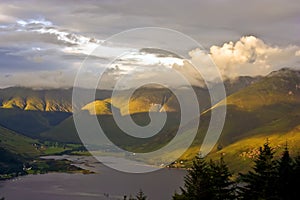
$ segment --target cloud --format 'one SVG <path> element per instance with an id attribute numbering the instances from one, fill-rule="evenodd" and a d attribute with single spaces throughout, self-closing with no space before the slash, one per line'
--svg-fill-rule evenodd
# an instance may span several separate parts
<path id="1" fill-rule="evenodd" d="M 59 27 L 53 25 L 53 23 L 42 18 L 36 19 L 21 20 L 19 19 L 12 23 L 0 26 L 1 35 L 0 46 L 1 51 L 0 54 L 1 59 L 0 62 L 0 71 L 13 73 L 16 72 L 20 72 L 43 71 L 48 70 L 50 71 L 60 69 L 66 69 L 72 67 L 73 64 L 70 60 L 62 59 L 62 56 L 68 54 L 63 51 L 70 46 L 80 46 L 83 42 L 85 46 L 87 44 L 82 41 L 87 41 L 86 37 L 69 33 L 66 31 L 61 31 Z M 75 56 L 72 61 L 76 60 Z M 69 53 L 70 56 L 73 53 Z"/>
<path id="2" fill-rule="evenodd" d="M 215 46 L 215 45 L 211 47 L 209 53 L 212 59 L 215 63 L 219 69 L 223 77 L 229 77 L 231 78 L 239 76 L 249 76 L 266 75 L 272 71 L 280 69 L 285 67 L 296 68 L 300 69 L 300 59 L 299 55 L 300 47 L 295 45 L 291 45 L 282 47 L 269 45 L 262 40 L 254 36 L 245 36 L 236 42 L 231 42 L 225 43 L 220 46 Z M 204 66 L 208 63 L 203 60 L 205 54 L 201 49 L 196 49 L 192 51 L 191 50 L 190 54 L 192 62 Z M 209 70 L 209 66 L 205 66 L 206 70 Z"/>
<path id="3" fill-rule="evenodd" d="M 23 73 L 37 71 L 69 70 L 71 68 L 74 70 L 78 70 L 79 66 L 77 63 L 81 63 L 97 46 L 99 54 L 96 53 L 90 56 L 90 59 L 95 59 L 95 62 L 101 60 L 102 61 L 115 56 L 126 49 L 111 45 L 103 44 L 102 40 L 76 33 L 56 25 L 52 22 L 40 17 L 35 19 L 18 19 L 14 22 L 5 24 L 0 26 L 0 33 L 1 37 L 0 42 L 0 73 Z M 77 65 L 77 68 L 72 68 Z"/>
<path id="4" fill-rule="evenodd" d="M 43 88 L 66 88 L 71 87 L 70 83 L 72 83 L 75 76 L 74 72 L 70 71 L 56 70 L 58 71 L 48 71 L 26 72 L 19 72 L 11 74 L 1 74 L 0 77 L 0 84 L 1 88 L 14 86 L 18 86 L 36 88 L 38 89 Z"/>
<path id="5" fill-rule="evenodd" d="M 2 44 L 7 44 L 7 41 L 12 43 L 15 38 L 17 41 L 22 41 L 22 43 L 30 43 L 34 42 L 47 43 L 57 45 L 62 45 L 62 51 L 64 50 L 64 46 L 69 47 L 73 46 L 74 50 L 76 46 L 81 48 L 81 52 L 86 54 L 90 53 L 93 48 L 101 43 L 103 41 L 90 37 L 86 37 L 81 34 L 77 34 L 67 30 L 63 30 L 63 29 L 55 25 L 50 21 L 41 18 L 37 19 L 28 19 L 26 20 L 20 19 L 13 23 L 0 27 L 0 30 L 3 31 L 2 35 L 9 41 L 3 39 Z M 16 39 L 20 36 L 23 36 L 21 40 Z M 79 52 L 80 48 L 77 48 Z"/>
<path id="6" fill-rule="evenodd" d="M 250 76 L 265 75 L 272 71 L 285 67 L 300 68 L 300 47 L 292 45 L 282 47 L 269 45 L 257 37 L 251 36 L 246 36 L 235 42 L 227 42 L 220 46 L 211 46 L 209 53 L 199 49 L 195 49 L 189 52 L 190 58 L 185 60 L 180 58 L 161 53 L 156 55 L 154 48 L 153 52 L 133 51 L 129 54 L 126 54 L 113 62 L 107 70 L 105 65 L 101 65 L 100 60 L 109 56 L 113 56 L 125 50 L 117 46 L 101 46 L 95 56 L 88 59 L 85 75 L 85 84 L 81 87 L 88 87 L 95 83 L 102 71 L 106 69 L 101 80 L 101 88 L 112 89 L 119 78 L 124 78 L 122 88 L 129 88 L 147 82 L 161 82 L 173 87 L 178 87 L 182 83 L 176 81 L 179 73 L 185 77 L 192 85 L 201 86 L 205 86 L 201 75 L 205 74 L 207 81 L 212 82 L 216 77 L 214 62 L 219 69 L 223 78 L 234 78 L 238 76 Z M 20 70 L 14 73 L 3 73 L 0 83 L 1 86 L 20 85 L 31 87 L 72 87 L 75 75 L 81 64 L 83 57 L 75 54 L 62 54 L 62 58 L 54 63 L 50 61 L 57 57 L 57 52 L 38 47 L 33 47 L 30 49 L 25 49 L 14 52 L 4 50 L 0 51 L 0 56 L 2 53 L 1 65 L 20 65 L 24 66 L 31 65 L 32 71 L 27 72 Z M 53 68 L 53 70 L 37 69 L 42 66 L 48 69 L 55 64 L 66 67 L 61 67 Z M 31 82 L 19 82 L 27 77 L 35 77 Z M 199 74 L 191 63 L 198 66 L 203 74 Z M 172 80 L 172 85 L 165 79 Z M 101 54 L 105 52 L 108 54 Z"/>
<path id="7" fill-rule="evenodd" d="M 150 1 L 129 0 L 119 1 L 112 1 L 78 0 L 74 2 L 62 2 L 58 0 L 47 1 L 30 0 L 26 1 L 14 1 L 2 0 L 0 4 L 0 74 L 10 74 L 16 77 L 22 74 L 22 78 L 30 79 L 37 74 L 47 74 L 55 77 L 57 70 L 64 74 L 66 82 L 71 85 L 72 78 L 87 54 L 108 37 L 131 28 L 155 26 L 174 29 L 194 38 L 206 48 L 206 52 L 196 49 L 190 52 L 190 60 L 201 64 L 212 78 L 215 75 L 207 58 L 207 51 L 218 65 L 223 76 L 251 75 L 264 74 L 282 67 L 299 67 L 300 47 L 299 35 L 300 31 L 299 16 L 300 5 L 298 0 L 283 1 L 279 0 L 272 0 L 272 7 L 269 0 L 254 0 L 250 3 L 234 0 L 220 0 L 216 1 L 206 0 L 200 1 L 194 0 L 186 2 L 181 0 L 167 1 L 154 0 Z M 102 45 L 101 50 L 102 54 L 94 57 L 95 62 L 101 58 L 104 62 L 109 58 L 113 57 L 126 49 L 116 46 L 110 46 Z M 138 72 L 136 79 L 143 80 L 146 76 L 154 78 L 161 76 L 173 78 L 170 71 L 166 70 L 159 75 L 154 71 L 166 66 L 155 67 L 150 61 L 147 73 Z M 189 78 L 195 85 L 199 77 L 189 63 L 185 62 L 184 66 L 180 64 L 172 67 Z M 136 63 L 131 60 L 120 61 L 121 71 L 111 73 L 114 77 L 126 72 Z M 21 80 L 16 79 L 5 79 L 7 84 L 21 84 Z M 249 37 L 239 40 L 240 36 L 253 34 L 258 37 Z M 181 47 L 180 41 L 175 41 L 174 45 Z M 159 62 L 173 62 L 171 58 Z M 149 45 L 144 47 L 152 46 L 153 41 L 149 40 Z M 55 82 L 66 85 L 63 80 Z M 40 82 L 45 85 L 45 81 L 41 77 Z M 225 42 L 238 40 L 238 42 Z M 56 80 L 49 77 L 49 80 Z"/>
<path id="8" fill-rule="evenodd" d="M 113 1 L 77 0 L 76 3 L 67 1 L 62 2 L 58 0 L 46 1 L 31 0 L 25 1 L 14 1 L 2 0 L 0 3 L 0 23 L 10 23 L 16 19 L 35 19 L 41 16 L 59 25 L 75 32 L 80 32 L 92 35 L 97 38 L 105 38 L 122 31 L 132 28 L 150 26 L 158 26 L 175 29 L 193 37 L 206 47 L 226 41 L 236 40 L 241 36 L 249 34 L 255 34 L 267 41 L 272 43 L 276 42 L 282 44 L 298 43 L 300 46 L 299 35 L 300 28 L 299 23 L 299 15 L 300 5 L 298 0 L 290 0 L 286 1 L 278 0 L 273 0 L 270 4 L 270 0 L 252 0 L 251 3 L 237 0 L 194 0 L 188 1 L 176 0 L 168 1 L 155 0 L 149 1 L 131 0 Z"/>

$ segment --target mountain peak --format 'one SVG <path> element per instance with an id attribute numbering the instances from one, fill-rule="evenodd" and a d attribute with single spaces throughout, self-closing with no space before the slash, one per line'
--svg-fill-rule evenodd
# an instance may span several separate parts
<path id="1" fill-rule="evenodd" d="M 296 69 L 288 68 L 282 68 L 282 69 L 275 71 L 272 72 L 267 75 L 267 77 L 289 77 L 295 75 L 298 77 L 300 77 L 300 71 Z"/>

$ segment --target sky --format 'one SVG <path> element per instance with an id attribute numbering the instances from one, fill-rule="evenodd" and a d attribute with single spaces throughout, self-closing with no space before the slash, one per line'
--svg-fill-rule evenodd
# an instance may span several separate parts
<path id="1" fill-rule="evenodd" d="M 153 1 L 133 0 L 114 0 L 38 1 L 30 0 L 26 1 L 0 0 L 0 87 L 23 86 L 40 88 L 49 87 L 59 88 L 72 86 L 76 75 L 86 57 L 96 48 L 101 49 L 96 56 L 89 58 L 90 63 L 94 68 L 87 72 L 86 82 L 98 78 L 94 70 L 106 72 L 103 78 L 104 87 L 111 87 L 111 81 L 124 74 L 129 75 L 131 83 L 166 78 L 175 79 L 174 69 L 189 76 L 189 81 L 195 84 L 199 79 L 187 61 L 203 66 L 209 72 L 209 64 L 206 60 L 208 55 L 218 68 L 223 78 L 234 78 L 238 76 L 250 76 L 265 75 L 275 70 L 285 67 L 300 69 L 300 4 L 298 0 L 255 0 L 251 1 L 231 0 L 195 0 L 185 1 L 179 0 Z M 183 58 L 166 53 L 146 52 L 132 45 L 132 41 L 128 40 L 124 43 L 119 43 L 115 40 L 108 44 L 107 39 L 114 35 L 127 30 L 143 27 L 159 27 L 178 31 L 192 38 L 199 43 L 201 47 L 191 46 Z M 153 46 L 160 36 L 153 34 L 153 40 L 149 40 L 145 47 Z M 118 58 L 108 70 L 104 64 L 116 57 Z M 175 39 L 172 45 L 179 47 L 186 45 Z M 125 50 L 131 54 L 122 55 Z M 211 74 L 212 80 L 215 74 Z"/>

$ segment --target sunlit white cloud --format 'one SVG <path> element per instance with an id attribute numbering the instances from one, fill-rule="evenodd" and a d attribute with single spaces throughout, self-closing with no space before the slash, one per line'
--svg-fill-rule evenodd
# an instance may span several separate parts
<path id="1" fill-rule="evenodd" d="M 131 51 L 124 55 L 118 58 L 114 64 L 118 66 L 121 70 L 127 71 L 129 72 L 134 69 L 139 70 L 141 69 L 144 70 L 153 68 L 153 66 L 172 68 L 174 64 L 181 65 L 183 65 L 183 59 L 181 58 L 175 57 L 171 57 L 167 55 L 158 55 L 154 53 L 146 53 L 139 50 L 135 50 L 137 51 Z"/>
<path id="2" fill-rule="evenodd" d="M 43 19 L 30 19 L 28 20 L 17 20 L 15 27 L 17 32 L 18 31 L 27 32 L 31 32 L 44 35 L 51 35 L 55 37 L 56 39 L 64 44 L 65 45 L 61 47 L 61 51 L 65 52 L 66 53 L 75 53 L 80 54 L 80 53 L 88 55 L 89 54 L 98 46 L 99 46 L 103 41 L 93 38 L 70 32 L 66 30 L 62 30 L 62 29 L 56 26 L 50 21 Z"/>
<path id="3" fill-rule="evenodd" d="M 52 26 L 53 25 L 52 22 L 42 19 L 36 20 L 38 19 L 30 19 L 26 21 L 24 20 L 19 20 L 15 21 L 18 22 L 16 23 L 24 27 L 31 24 L 36 25 Z"/>
<path id="4" fill-rule="evenodd" d="M 215 63 L 224 77 L 233 77 L 249 75 L 248 76 L 266 75 L 272 71 L 287 67 L 300 69 L 300 59 L 299 55 L 300 47 L 295 45 L 282 46 L 268 45 L 262 40 L 256 37 L 252 36 L 244 36 L 238 41 L 225 43 L 220 46 L 212 46 L 209 53 L 212 59 Z M 199 63 L 204 66 L 207 65 L 206 70 L 209 70 L 210 67 L 204 59 L 204 53 L 201 49 L 196 49 L 190 52 L 191 60 L 195 63 Z"/>

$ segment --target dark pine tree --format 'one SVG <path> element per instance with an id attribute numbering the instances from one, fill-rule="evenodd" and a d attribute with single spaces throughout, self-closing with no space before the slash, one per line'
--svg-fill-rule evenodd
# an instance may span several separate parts
<path id="1" fill-rule="evenodd" d="M 146 200 L 147 198 L 147 197 L 141 189 L 137 194 L 136 197 L 137 200 Z"/>
<path id="2" fill-rule="evenodd" d="M 233 183 L 230 179 L 231 175 L 226 164 L 222 157 L 220 161 L 216 163 L 211 161 L 212 162 L 207 163 L 204 158 L 196 157 L 191 168 L 188 172 L 187 176 L 185 177 L 185 181 L 184 188 L 181 188 L 181 194 L 176 194 L 173 196 L 173 200 L 202 200 L 200 199 L 207 200 L 228 200 L 234 199 L 234 190 Z"/>
<path id="3" fill-rule="evenodd" d="M 241 199 L 251 200 L 268 199 L 278 199 L 278 193 L 277 186 L 278 178 L 277 167 L 277 163 L 274 157 L 274 150 L 270 147 L 267 141 L 259 150 L 259 154 L 258 158 L 254 161 L 255 163 L 253 169 L 255 171 L 250 171 L 246 174 L 240 174 L 242 183 L 241 182 L 242 187 L 240 189 L 240 195 Z"/>
<path id="4" fill-rule="evenodd" d="M 192 167 L 191 168 L 185 178 L 184 188 L 181 188 L 181 193 L 183 194 L 175 194 L 173 197 L 174 200 L 183 200 L 187 199 L 191 200 L 206 199 L 212 199 L 212 188 L 210 178 L 210 171 L 208 163 L 206 162 L 204 158 L 197 156 L 193 161 Z"/>
<path id="5" fill-rule="evenodd" d="M 229 170 L 223 158 L 223 156 L 222 155 L 220 161 L 216 163 L 214 162 L 210 162 L 211 172 L 212 180 L 211 178 L 214 194 L 215 194 L 213 199 L 220 200 L 231 200 L 236 198 L 235 192 L 236 186 L 235 188 L 235 183 L 231 180 L 232 176 L 232 174 Z"/>
<path id="6" fill-rule="evenodd" d="M 291 188 L 290 187 L 291 192 L 290 199 L 293 200 L 299 199 L 299 194 L 300 178 L 300 156 L 298 156 L 294 159 L 293 168 L 293 169 L 291 177 L 290 184 L 289 184 Z"/>
<path id="7" fill-rule="evenodd" d="M 294 163 L 292 158 L 290 157 L 289 152 L 287 145 L 286 145 L 285 149 L 280 160 L 278 162 L 278 173 L 279 177 L 278 182 L 277 181 L 279 195 L 280 199 L 285 200 L 289 200 L 294 198 L 292 198 L 293 194 L 293 182 L 292 184 L 293 177 Z"/>

